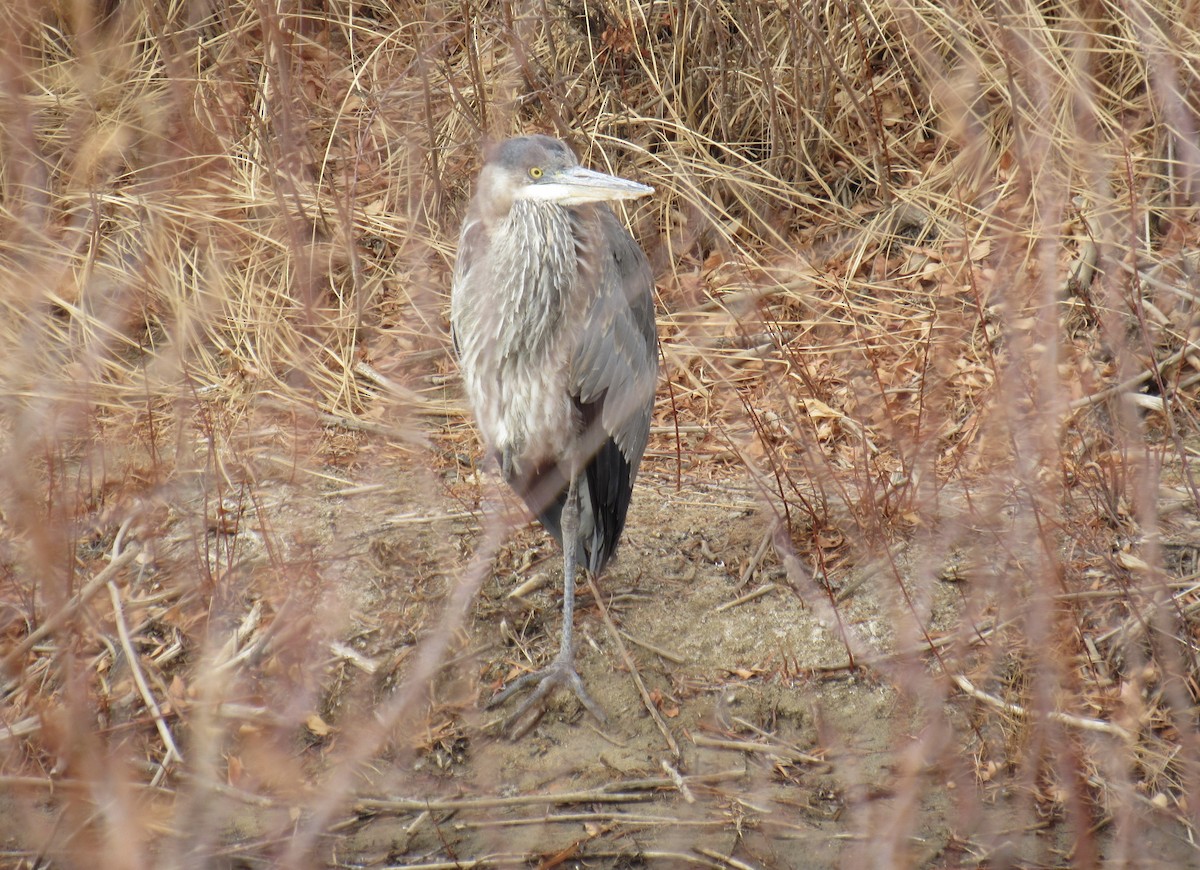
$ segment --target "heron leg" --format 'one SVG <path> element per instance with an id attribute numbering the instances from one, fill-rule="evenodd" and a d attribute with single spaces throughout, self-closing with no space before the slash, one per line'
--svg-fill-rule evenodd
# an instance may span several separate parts
<path id="1" fill-rule="evenodd" d="M 564 661 L 573 666 L 574 653 L 573 626 L 578 553 L 580 509 L 576 475 L 572 474 L 568 487 L 568 493 L 561 517 L 564 554 L 563 626 L 560 637 L 560 649 L 556 660 Z"/>
<path id="2" fill-rule="evenodd" d="M 580 510 L 576 476 L 572 473 L 561 517 L 561 527 L 564 555 L 563 623 L 558 654 L 550 664 L 541 670 L 524 675 L 490 700 L 488 707 L 498 706 L 526 687 L 536 686 L 530 696 L 524 700 L 510 719 L 508 725 L 514 729 L 514 736 L 520 736 L 534 726 L 544 712 L 544 703 L 557 687 L 569 688 L 588 711 L 602 723 L 607 719 L 602 709 L 587 692 L 575 668 L 574 657 L 573 624 L 578 557 Z M 519 729 L 514 727 L 530 711 L 536 709 L 536 714 Z"/>

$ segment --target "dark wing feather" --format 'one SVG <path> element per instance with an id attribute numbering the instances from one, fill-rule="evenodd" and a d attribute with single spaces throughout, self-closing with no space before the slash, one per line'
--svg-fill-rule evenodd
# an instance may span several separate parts
<path id="1" fill-rule="evenodd" d="M 541 524 L 562 545 L 561 516 L 566 497 L 568 482 L 560 467 L 556 463 L 534 468 L 524 473 L 505 473 L 506 481 L 523 500 L 531 511 L 537 516 Z"/>
<path id="2" fill-rule="evenodd" d="M 583 541 L 589 569 L 596 573 L 600 572 L 615 550 L 624 526 L 640 456 L 634 458 L 625 456 L 613 437 L 607 437 L 587 466 L 585 473 L 587 484 L 586 493 L 592 526 L 591 539 Z M 598 402 L 581 407 L 585 421 L 591 419 L 594 426 L 597 422 Z"/>

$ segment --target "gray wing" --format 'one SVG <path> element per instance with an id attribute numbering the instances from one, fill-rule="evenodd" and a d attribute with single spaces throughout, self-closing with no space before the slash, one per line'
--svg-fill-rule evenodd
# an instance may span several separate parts
<path id="1" fill-rule="evenodd" d="M 486 251 L 487 245 L 487 235 L 482 221 L 469 214 L 461 230 L 457 254 L 451 281 L 451 312 L 450 317 L 451 335 L 455 354 L 461 357 L 463 349 L 462 344 L 464 328 L 469 329 L 471 324 L 464 322 L 470 315 L 467 285 L 471 275 L 472 267 L 479 263 Z"/>
<path id="2" fill-rule="evenodd" d="M 590 570 L 600 572 L 615 550 L 625 523 L 638 468 L 647 443 L 657 377 L 656 337 L 653 314 L 652 277 L 647 258 L 607 206 L 598 206 L 591 229 L 599 235 L 591 241 L 599 243 L 604 255 L 591 273 L 583 277 L 591 292 L 579 333 L 580 339 L 570 363 L 570 386 L 585 425 L 585 443 L 595 450 L 585 469 L 582 504 L 584 544 Z M 553 510 L 549 512 L 550 529 L 557 518 Z"/>
<path id="3" fill-rule="evenodd" d="M 652 292 L 653 278 L 646 255 L 607 206 L 596 207 L 600 240 L 609 253 L 601 265 L 593 297 L 585 315 L 580 342 L 571 361 L 571 383 L 578 402 L 585 406 L 600 403 L 597 421 L 636 471 L 647 443 L 658 369 Z"/>

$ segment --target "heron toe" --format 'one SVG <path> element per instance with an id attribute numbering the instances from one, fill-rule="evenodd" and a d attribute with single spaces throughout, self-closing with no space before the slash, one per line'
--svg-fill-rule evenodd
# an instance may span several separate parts
<path id="1" fill-rule="evenodd" d="M 607 718 L 602 708 L 589 694 L 575 668 L 572 656 L 566 657 L 559 656 L 549 665 L 538 671 L 523 675 L 493 697 L 487 704 L 488 709 L 502 705 L 520 691 L 533 686 L 532 692 L 521 703 L 504 725 L 514 738 L 521 737 L 537 724 L 546 711 L 546 703 L 555 691 L 560 688 L 570 689 L 586 709 L 602 724 L 606 722 Z M 534 715 L 526 717 L 532 711 Z"/>

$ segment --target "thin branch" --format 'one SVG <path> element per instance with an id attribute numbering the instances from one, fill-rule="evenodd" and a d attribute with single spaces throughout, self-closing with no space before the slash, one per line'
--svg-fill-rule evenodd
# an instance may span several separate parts
<path id="1" fill-rule="evenodd" d="M 146 707 L 151 713 L 158 731 L 167 749 L 167 754 L 161 767 L 166 767 L 173 760 L 183 761 L 183 757 L 176 744 L 159 706 L 146 681 L 141 667 L 139 658 L 132 644 L 123 611 L 119 590 L 114 582 L 106 583 L 110 594 L 118 636 L 135 683 Z"/>
<path id="2" fill-rule="evenodd" d="M 10 651 L 0 661 L 0 672 L 10 672 L 29 652 L 37 643 L 55 631 L 73 616 L 77 610 L 110 582 L 121 570 L 138 556 L 141 551 L 140 547 L 134 546 L 118 552 L 118 544 L 115 543 L 110 563 L 88 582 L 58 610 L 50 615 L 43 623 Z"/>
<path id="3" fill-rule="evenodd" d="M 645 707 L 663 736 L 674 758 L 679 759 L 681 755 L 678 745 L 661 716 L 642 679 L 639 672 L 605 606 L 593 577 L 589 571 L 587 577 L 589 586 L 598 605 L 602 619 L 611 635 L 634 682 Z"/>
<path id="4" fill-rule="evenodd" d="M 1069 727 L 1109 734 L 1131 743 L 1135 737 L 1127 729 L 1107 721 L 1083 717 L 1057 711 L 1050 711 L 1044 715 L 1050 720 Z M 1028 719 L 1037 718 L 1040 714 L 1025 707 L 1002 700 L 975 687 L 967 677 L 960 675 L 951 675 L 954 681 L 963 692 L 973 698 L 1019 718 Z"/>

